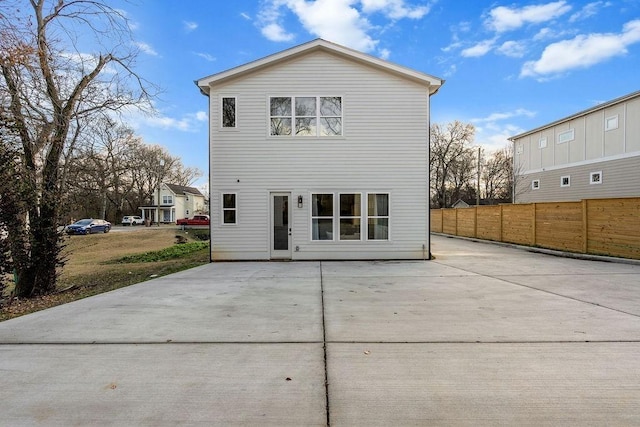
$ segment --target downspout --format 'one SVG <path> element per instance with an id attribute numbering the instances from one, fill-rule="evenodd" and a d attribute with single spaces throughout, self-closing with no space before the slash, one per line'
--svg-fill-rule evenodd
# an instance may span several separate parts
<path id="1" fill-rule="evenodd" d="M 212 146 L 211 145 L 211 110 L 210 87 L 209 90 L 205 90 L 204 88 L 200 87 L 197 80 L 193 81 L 199 89 L 201 94 L 207 97 L 208 105 L 208 150 L 209 175 L 208 179 L 209 186 L 209 211 L 210 219 L 212 216 L 212 206 L 211 202 L 212 198 L 212 178 L 211 155 Z M 212 229 L 213 225 L 213 221 L 210 221 L 209 226 L 210 235 L 209 242 L 210 245 L 209 250 L 209 262 L 211 263 L 214 261 L 212 255 L 212 249 L 213 241 L 212 243 L 213 233 Z"/>

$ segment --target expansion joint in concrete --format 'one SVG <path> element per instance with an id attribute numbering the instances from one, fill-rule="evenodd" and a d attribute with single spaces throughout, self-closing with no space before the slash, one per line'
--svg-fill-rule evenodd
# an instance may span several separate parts
<path id="1" fill-rule="evenodd" d="M 327 426 L 330 426 L 330 417 L 329 394 L 329 388 L 327 362 L 327 340 L 326 333 L 325 310 L 324 291 L 324 287 L 322 271 L 322 261 L 319 262 L 320 280 L 322 319 L 323 345 L 324 361 L 324 372 L 325 394 L 326 420 Z"/>

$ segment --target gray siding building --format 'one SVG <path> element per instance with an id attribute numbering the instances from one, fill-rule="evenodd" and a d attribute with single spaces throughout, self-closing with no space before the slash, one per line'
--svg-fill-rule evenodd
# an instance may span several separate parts
<path id="1" fill-rule="evenodd" d="M 519 203 L 554 201 L 575 201 L 594 198 L 640 197 L 640 90 L 519 135 L 510 138 L 514 145 L 514 168 L 516 179 L 514 202 Z"/>

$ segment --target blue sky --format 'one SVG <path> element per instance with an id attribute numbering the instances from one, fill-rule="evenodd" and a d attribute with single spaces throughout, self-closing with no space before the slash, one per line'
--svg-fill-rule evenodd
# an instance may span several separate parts
<path id="1" fill-rule="evenodd" d="M 200 168 L 205 174 L 195 185 L 207 183 L 208 155 L 207 98 L 200 94 L 193 81 L 320 37 L 447 80 L 432 100 L 432 122 L 445 123 L 455 120 L 473 123 L 477 129 L 475 141 L 489 151 L 502 148 L 509 143 L 506 138 L 640 89 L 640 0 L 592 1 L 555 1 L 355 0 L 188 0 L 136 0 L 117 5 L 129 16 L 141 54 L 138 71 L 164 90 L 155 102 L 158 114 L 150 118 L 135 114 L 125 118 L 147 142 L 163 145 L 174 155 L 182 157 L 184 165 Z"/>

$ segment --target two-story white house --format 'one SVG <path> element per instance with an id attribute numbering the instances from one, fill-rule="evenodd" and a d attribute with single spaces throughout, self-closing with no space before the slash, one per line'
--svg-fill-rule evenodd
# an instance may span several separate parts
<path id="1" fill-rule="evenodd" d="M 161 183 L 159 191 L 154 192 L 152 205 L 139 207 L 143 219 L 148 219 L 155 223 L 158 216 L 161 223 L 174 223 L 177 219 L 186 218 L 191 218 L 196 214 L 202 214 L 207 213 L 205 197 L 197 188 L 172 184 Z"/>
<path id="2" fill-rule="evenodd" d="M 595 198 L 640 197 L 640 91 L 637 91 L 510 138 L 514 145 L 515 194 L 514 201 L 520 203 L 554 201 L 576 201 Z"/>
<path id="3" fill-rule="evenodd" d="M 428 259 L 430 255 L 429 226 L 429 149 L 430 97 L 443 85 L 443 80 L 321 39 L 307 43 L 196 81 L 202 93 L 209 97 L 210 143 L 211 247 L 213 260 Z"/>

